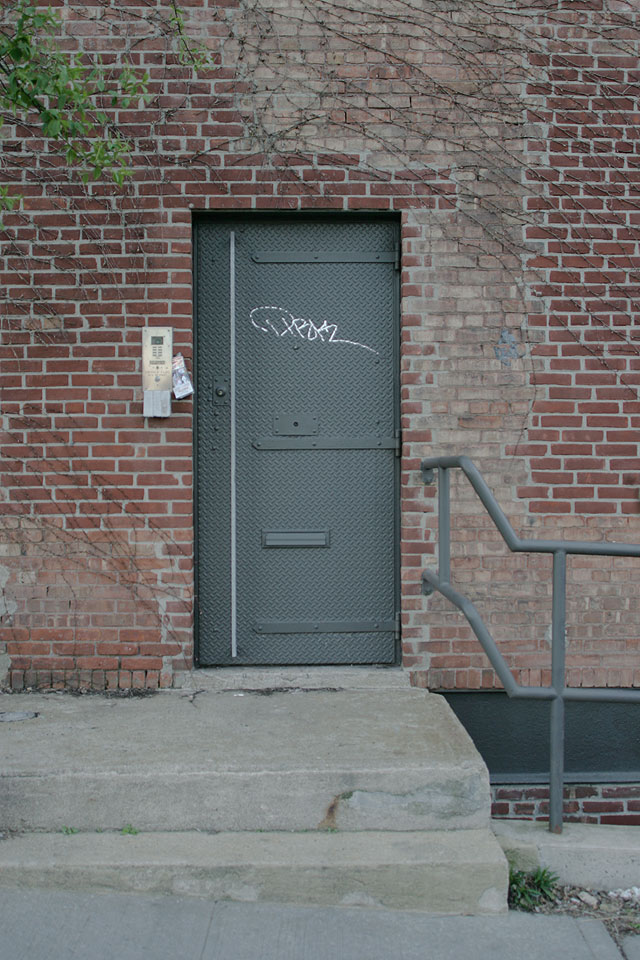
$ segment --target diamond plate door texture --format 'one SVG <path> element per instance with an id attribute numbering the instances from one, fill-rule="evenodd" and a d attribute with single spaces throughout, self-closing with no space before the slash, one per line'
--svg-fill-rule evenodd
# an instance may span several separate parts
<path id="1" fill-rule="evenodd" d="M 397 598 L 397 373 L 397 225 L 393 220 L 247 217 L 235 220 L 202 218 L 196 225 L 197 303 L 197 429 L 198 661 L 201 665 L 390 663 L 396 660 L 395 621 Z M 235 463 L 235 531 L 232 523 L 231 462 Z M 231 361 L 231 310 L 234 305 L 235 377 Z M 232 655 L 231 633 L 234 620 L 236 657 Z M 235 574 L 232 568 L 232 536 L 235 543 Z M 235 445 L 230 450 L 235 409 Z M 230 258 L 231 233 L 234 252 L 233 269 Z"/>

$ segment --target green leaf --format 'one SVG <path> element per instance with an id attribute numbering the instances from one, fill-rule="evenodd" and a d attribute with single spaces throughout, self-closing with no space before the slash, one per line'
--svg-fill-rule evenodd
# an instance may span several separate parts
<path id="1" fill-rule="evenodd" d="M 509 904 L 518 909 L 530 911 L 534 910 L 541 900 L 548 900 L 553 899 L 555 889 L 558 883 L 558 877 L 547 868 L 539 867 L 536 871 L 529 873 L 511 869 L 509 879 Z"/>

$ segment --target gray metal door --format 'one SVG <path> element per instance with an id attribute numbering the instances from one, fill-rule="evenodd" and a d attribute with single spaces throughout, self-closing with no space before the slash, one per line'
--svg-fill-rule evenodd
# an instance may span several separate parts
<path id="1" fill-rule="evenodd" d="M 200 664 L 309 664 L 392 663 L 397 659 L 397 519 L 396 498 L 399 439 L 397 389 L 398 225 L 392 220 L 309 217 L 235 218 L 202 218 L 196 224 L 197 312 L 196 377 L 197 429 L 197 659 Z"/>

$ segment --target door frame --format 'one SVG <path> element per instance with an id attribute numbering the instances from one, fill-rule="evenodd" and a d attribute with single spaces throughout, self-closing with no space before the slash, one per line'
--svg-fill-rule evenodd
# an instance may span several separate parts
<path id="1" fill-rule="evenodd" d="M 249 220 L 256 222 L 278 219 L 284 221 L 331 222 L 384 221 L 396 224 L 398 255 L 394 277 L 392 331 L 394 378 L 393 417 L 396 434 L 399 439 L 399 452 L 395 459 L 393 516 L 394 532 L 394 599 L 397 625 L 392 663 L 363 665 L 358 666 L 396 667 L 402 663 L 401 606 L 401 484 L 402 444 L 401 402 L 401 300 L 402 238 L 401 215 L 396 213 L 359 211 L 282 211 L 276 210 L 250 211 L 240 209 L 236 211 L 192 211 L 192 239 L 193 381 L 196 388 L 193 398 L 192 418 L 193 514 L 194 529 L 193 546 L 193 575 L 194 585 L 193 608 L 193 668 L 214 669 L 227 669 L 230 665 L 209 665 L 200 663 L 200 619 L 199 604 L 200 562 L 199 523 L 198 425 L 195 406 L 198 402 L 199 367 L 198 252 L 199 231 L 207 222 L 232 223 Z M 253 669 L 264 669 L 268 665 L 260 664 Z M 253 668 L 245 664 L 237 664 L 244 669 Z"/>

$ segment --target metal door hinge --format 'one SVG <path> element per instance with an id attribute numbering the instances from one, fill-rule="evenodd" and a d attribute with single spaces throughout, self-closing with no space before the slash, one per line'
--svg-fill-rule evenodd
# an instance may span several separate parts
<path id="1" fill-rule="evenodd" d="M 397 428 L 394 432 L 395 446 L 395 453 L 397 457 L 402 457 L 402 430 Z"/>
<path id="2" fill-rule="evenodd" d="M 395 249 L 394 269 L 399 272 L 401 268 L 401 251 L 400 244 L 396 244 L 394 249 Z"/>
<path id="3" fill-rule="evenodd" d="M 394 639 L 398 640 L 401 636 L 401 613 L 397 612 L 395 615 Z"/>

